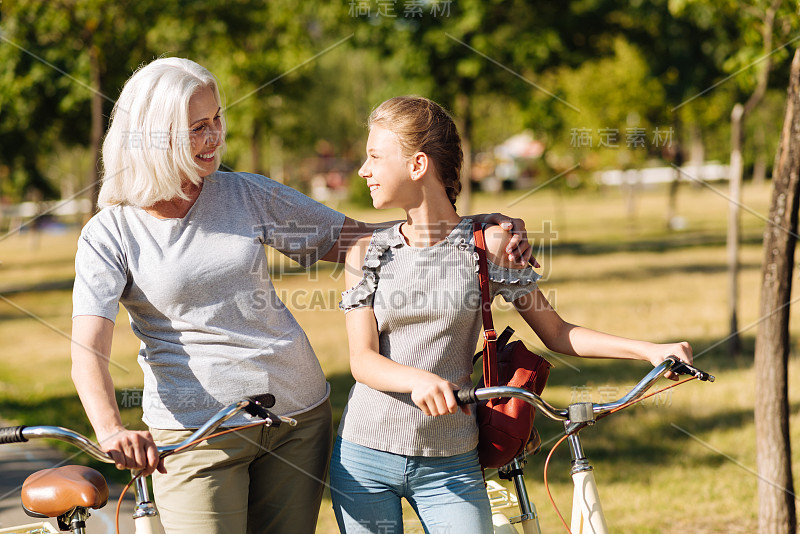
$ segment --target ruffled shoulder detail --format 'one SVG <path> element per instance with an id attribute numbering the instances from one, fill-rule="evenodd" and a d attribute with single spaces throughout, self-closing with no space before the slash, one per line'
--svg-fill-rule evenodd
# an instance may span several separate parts
<path id="1" fill-rule="evenodd" d="M 445 237 L 445 241 L 449 244 L 456 247 L 460 250 L 466 251 L 474 249 L 473 221 L 468 218 L 463 218 L 459 224 L 455 226 L 453 230 Z"/>
<path id="2" fill-rule="evenodd" d="M 502 284 L 524 286 L 534 284 L 541 278 L 540 274 L 536 273 L 530 265 L 520 269 L 503 267 L 497 265 L 487 258 L 489 278 L 491 282 Z M 475 248 L 474 234 L 472 230 L 472 221 L 468 219 L 464 219 L 469 222 L 465 229 L 468 233 L 466 240 L 473 253 L 474 270 L 476 274 L 479 272 L 479 264 L 480 258 Z"/>
<path id="3" fill-rule="evenodd" d="M 505 301 L 510 303 L 536 290 L 538 286 L 537 282 L 541 277 L 530 265 L 522 269 L 518 269 L 502 267 L 495 264 L 490 259 L 488 262 L 488 271 L 490 284 L 490 290 L 492 298 L 498 295 L 502 296 Z M 473 253 L 476 275 L 477 276 L 479 258 L 477 252 Z"/>
<path id="4" fill-rule="evenodd" d="M 374 293 L 377 287 L 378 271 L 385 253 L 389 249 L 402 246 L 404 242 L 399 230 L 400 223 L 388 228 L 374 231 L 362 265 L 362 278 L 356 285 L 342 293 L 339 308 L 346 312 L 353 309 L 371 306 L 373 301 Z"/>
<path id="5" fill-rule="evenodd" d="M 501 295 L 507 302 L 511 302 L 533 291 L 537 288 L 537 283 L 541 276 L 533 270 L 532 266 L 529 265 L 524 268 L 520 269 L 499 266 L 488 259 L 488 272 L 491 289 L 491 296 Z M 473 251 L 473 260 L 476 277 L 479 270 L 479 256 L 474 247 L 474 236 L 472 234 L 470 244 Z"/>
<path id="6" fill-rule="evenodd" d="M 517 285 L 522 286 L 534 284 L 541 278 L 541 275 L 535 272 L 531 266 L 529 265 L 522 269 L 518 269 L 502 267 L 495 264 L 489 259 L 488 268 L 489 278 L 491 282 L 507 285 Z M 478 269 L 478 255 L 474 252 L 476 274 Z"/>

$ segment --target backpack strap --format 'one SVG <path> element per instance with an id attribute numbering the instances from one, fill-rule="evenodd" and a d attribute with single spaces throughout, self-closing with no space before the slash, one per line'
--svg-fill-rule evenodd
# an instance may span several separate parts
<path id="1" fill-rule="evenodd" d="M 500 335 L 497 340 L 497 347 L 502 350 L 509 341 L 513 334 L 514 334 L 514 330 L 508 325 Z"/>
<path id="2" fill-rule="evenodd" d="M 497 334 L 494 328 L 492 317 L 489 285 L 488 266 L 483 227 L 480 223 L 474 222 L 473 229 L 475 244 L 475 250 L 478 255 L 478 272 L 481 295 L 481 311 L 484 330 L 483 373 L 485 386 L 498 386 L 497 349 Z"/>

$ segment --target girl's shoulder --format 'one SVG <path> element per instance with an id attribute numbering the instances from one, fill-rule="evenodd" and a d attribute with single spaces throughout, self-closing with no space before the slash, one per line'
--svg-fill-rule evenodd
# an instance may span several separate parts
<path id="1" fill-rule="evenodd" d="M 373 234 L 369 233 L 362 236 L 353 243 L 348 251 L 346 261 L 349 266 L 358 268 L 359 270 L 364 260 L 370 244 L 373 238 Z"/>
<path id="2" fill-rule="evenodd" d="M 506 268 L 519 268 L 519 265 L 510 260 L 505 250 L 511 238 L 512 234 L 497 225 L 492 225 L 485 227 L 484 232 L 488 260 L 498 266 Z"/>
<path id="3" fill-rule="evenodd" d="M 402 245 L 402 238 L 399 232 L 399 223 L 390 227 L 376 230 L 371 233 L 366 234 L 357 239 L 350 248 L 347 254 L 346 263 L 350 271 L 358 272 L 364 269 L 374 269 L 380 266 L 383 255 L 386 250 Z"/>

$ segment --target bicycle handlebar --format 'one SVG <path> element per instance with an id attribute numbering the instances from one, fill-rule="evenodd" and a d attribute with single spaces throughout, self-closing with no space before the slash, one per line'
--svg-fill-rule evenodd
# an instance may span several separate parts
<path id="1" fill-rule="evenodd" d="M 264 419 L 267 425 L 276 426 L 285 423 L 295 427 L 297 421 L 287 417 L 277 416 L 265 408 L 265 404 L 271 406 L 275 399 L 270 395 L 264 395 L 256 398 L 245 398 L 222 409 L 191 435 L 179 444 L 162 447 L 158 447 L 161 458 L 179 452 L 184 452 L 192 448 L 204 438 L 210 435 L 223 423 L 243 411 L 254 417 Z M 99 445 L 80 434 L 66 428 L 54 426 L 17 426 L 0 428 L 0 445 L 5 444 L 26 442 L 32 439 L 54 439 L 70 443 L 97 460 L 107 463 L 114 463 L 112 457 L 101 449 Z"/>
<path id="2" fill-rule="evenodd" d="M 552 406 L 536 394 L 521 388 L 506 386 L 494 386 L 492 387 L 462 389 L 454 392 L 459 405 L 473 403 L 482 400 L 503 397 L 514 397 L 525 401 L 531 404 L 545 416 L 553 420 L 563 422 L 576 420 L 575 412 L 570 408 L 583 405 L 583 403 L 575 404 L 566 409 L 559 409 Z M 702 381 L 714 382 L 715 377 L 688 364 L 674 357 L 670 356 L 652 370 L 622 398 L 612 402 L 600 404 L 590 403 L 592 415 L 603 415 L 640 398 L 656 381 L 668 372 L 691 375 Z"/>
<path id="3" fill-rule="evenodd" d="M 0 428 L 0 444 L 4 444 L 26 442 L 32 439 L 54 439 L 69 443 L 73 445 L 97 460 L 107 463 L 115 463 L 109 454 L 100 449 L 99 445 L 80 434 L 66 428 L 54 426 L 18 426 L 12 427 Z"/>

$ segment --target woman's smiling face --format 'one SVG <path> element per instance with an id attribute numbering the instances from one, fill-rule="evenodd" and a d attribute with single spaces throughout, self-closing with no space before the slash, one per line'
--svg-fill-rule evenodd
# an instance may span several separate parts
<path id="1" fill-rule="evenodd" d="M 214 173 L 219 167 L 219 155 L 216 150 L 222 145 L 224 134 L 220 113 L 221 109 L 212 89 L 205 87 L 196 92 L 189 101 L 190 138 L 193 161 L 201 167 L 200 177 L 204 177 Z"/>

